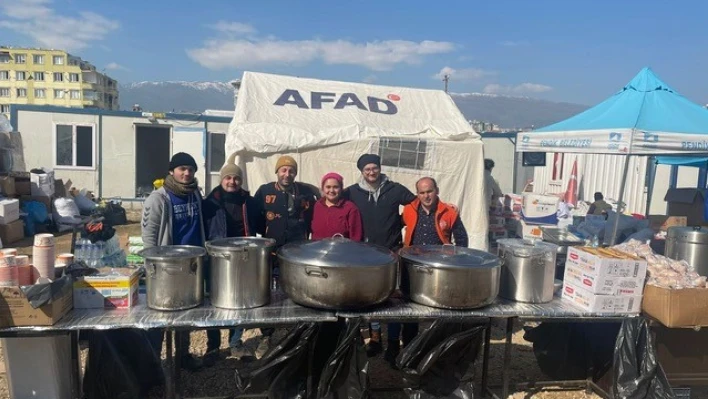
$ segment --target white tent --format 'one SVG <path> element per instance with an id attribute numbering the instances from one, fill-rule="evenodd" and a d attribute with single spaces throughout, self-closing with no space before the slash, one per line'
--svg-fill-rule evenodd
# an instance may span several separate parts
<path id="1" fill-rule="evenodd" d="M 235 155 L 235 161 L 246 173 L 245 186 L 253 192 L 262 184 L 275 180 L 274 166 L 278 157 L 285 154 L 293 156 L 299 164 L 297 180 L 318 186 L 322 176 L 331 170 L 344 175 L 345 186 L 358 182 L 360 176 L 355 163 L 362 153 L 378 153 L 382 158 L 382 170 L 389 178 L 406 186 L 415 193 L 415 183 L 420 177 L 433 176 L 438 182 L 442 201 L 459 205 L 462 219 L 470 237 L 470 248 L 486 249 L 488 221 L 484 198 L 483 143 L 448 95 L 441 91 L 371 85 L 290 77 L 250 72 L 245 72 L 241 81 L 235 113 L 226 138 L 226 153 Z"/>

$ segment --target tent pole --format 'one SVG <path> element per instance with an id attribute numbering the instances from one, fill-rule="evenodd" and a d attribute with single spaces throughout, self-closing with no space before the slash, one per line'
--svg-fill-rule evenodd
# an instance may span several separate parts
<path id="1" fill-rule="evenodd" d="M 630 155 L 625 156 L 625 161 L 624 168 L 621 183 L 618 202 L 617 209 L 617 213 L 612 232 L 612 236 L 611 238 L 610 245 L 614 245 L 617 238 L 618 229 L 620 217 L 623 214 L 625 206 L 624 205 L 624 197 L 626 182 L 629 166 L 630 159 Z"/>
<path id="2" fill-rule="evenodd" d="M 655 157 L 652 156 L 647 158 L 647 169 L 648 169 L 646 177 L 647 196 L 646 201 L 645 216 L 649 216 L 655 182 L 656 174 L 656 170 L 657 166 Z"/>

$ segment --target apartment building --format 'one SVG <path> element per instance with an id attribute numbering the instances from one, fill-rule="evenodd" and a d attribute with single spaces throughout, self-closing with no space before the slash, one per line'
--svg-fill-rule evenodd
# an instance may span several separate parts
<path id="1" fill-rule="evenodd" d="M 91 108 L 113 110 L 118 110 L 118 92 L 117 81 L 98 71 L 94 65 L 64 51 L 58 50 L 30 48 L 0 47 L 0 112 L 9 118 L 10 104 L 23 104 L 46 105 L 79 108 Z"/>

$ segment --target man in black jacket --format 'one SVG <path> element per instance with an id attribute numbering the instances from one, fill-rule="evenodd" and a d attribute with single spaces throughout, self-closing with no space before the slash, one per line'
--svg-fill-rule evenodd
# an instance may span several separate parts
<path id="1" fill-rule="evenodd" d="M 277 240 L 274 254 L 279 247 L 290 242 L 308 240 L 311 230 L 311 223 L 314 206 L 319 194 L 308 185 L 294 181 L 297 174 L 298 163 L 290 156 L 281 156 L 276 163 L 275 171 L 278 181 L 265 184 L 258 188 L 254 196 L 254 202 L 258 208 L 259 233 L 264 237 Z M 261 329 L 264 338 L 256 351 L 263 354 L 269 345 L 270 337 L 275 329 Z M 273 257 L 273 274 L 277 278 L 279 271 L 277 264 L 277 258 Z"/>
<path id="2" fill-rule="evenodd" d="M 364 241 L 386 247 L 395 252 L 402 248 L 402 222 L 400 214 L 400 206 L 404 206 L 413 201 L 416 197 L 411 191 L 402 185 L 389 180 L 387 176 L 381 173 L 381 158 L 375 154 L 363 154 L 357 162 L 357 168 L 361 171 L 362 175 L 360 182 L 347 188 L 345 194 L 359 209 L 363 219 Z M 399 336 L 401 331 L 401 323 L 390 323 L 388 327 L 388 346 L 384 357 L 389 363 L 393 363 L 400 350 Z M 379 323 L 371 323 L 370 330 L 370 340 L 367 346 L 367 352 L 368 356 L 374 356 L 381 352 L 381 332 Z M 403 332 L 404 346 L 417 334 L 417 323 L 405 323 Z"/>
<path id="3" fill-rule="evenodd" d="M 259 207 L 260 219 L 260 232 L 264 237 L 276 239 L 276 249 L 289 242 L 304 240 L 309 238 L 314 203 L 319 195 L 311 186 L 293 181 L 297 175 L 297 163 L 291 156 L 282 156 L 277 161 L 275 171 L 278 181 L 262 185 L 256 192 L 254 196 L 254 202 Z"/>

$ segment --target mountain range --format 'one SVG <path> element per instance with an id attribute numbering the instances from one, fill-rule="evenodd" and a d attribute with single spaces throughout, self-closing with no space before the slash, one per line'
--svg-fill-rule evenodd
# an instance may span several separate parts
<path id="1" fill-rule="evenodd" d="M 198 82 L 166 81 L 164 82 L 140 82 L 121 85 L 119 88 L 121 109 L 131 109 L 134 104 L 139 104 L 144 111 L 163 112 L 179 112 L 200 113 L 206 110 L 234 110 L 234 88 L 229 82 Z M 587 106 L 570 103 L 555 102 L 527 97 L 517 97 L 478 93 L 450 93 L 453 99 L 467 120 L 476 120 L 493 123 L 507 129 L 515 129 L 544 126 L 560 121 L 585 110 Z"/>

